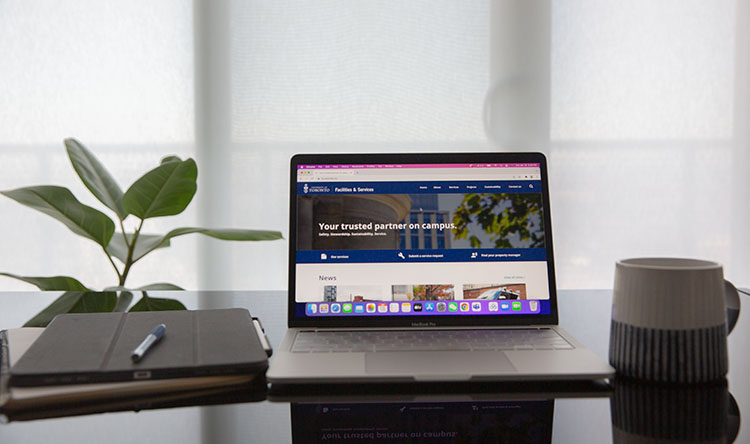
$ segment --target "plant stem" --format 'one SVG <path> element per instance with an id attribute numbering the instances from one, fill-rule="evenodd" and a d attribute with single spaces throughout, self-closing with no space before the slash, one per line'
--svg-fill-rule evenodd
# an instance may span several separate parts
<path id="1" fill-rule="evenodd" d="M 134 249 L 140 232 L 144 223 L 142 218 L 138 227 L 135 231 L 133 236 L 132 243 L 126 243 L 128 246 L 128 253 L 125 264 L 125 267 L 119 281 L 119 285 L 124 287 L 125 283 L 131 267 L 134 263 L 133 258 Z"/>
<path id="2" fill-rule="evenodd" d="M 122 234 L 126 245 L 130 245 L 128 244 L 128 240 L 124 226 L 123 219 L 119 219 L 119 223 L 121 228 L 121 232 Z"/>
<path id="3" fill-rule="evenodd" d="M 113 267 L 117 275 L 119 281 L 123 280 L 119 270 L 114 262 L 112 258 L 106 250 L 106 248 L 102 247 L 103 250 L 109 261 Z"/>

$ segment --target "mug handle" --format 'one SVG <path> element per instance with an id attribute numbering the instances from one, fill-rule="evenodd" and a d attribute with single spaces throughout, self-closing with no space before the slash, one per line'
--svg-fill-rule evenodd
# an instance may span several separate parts
<path id="1" fill-rule="evenodd" d="M 739 293 L 735 286 L 730 282 L 724 279 L 725 298 L 726 308 L 727 334 L 731 333 L 738 319 L 740 310 L 740 306 Z"/>

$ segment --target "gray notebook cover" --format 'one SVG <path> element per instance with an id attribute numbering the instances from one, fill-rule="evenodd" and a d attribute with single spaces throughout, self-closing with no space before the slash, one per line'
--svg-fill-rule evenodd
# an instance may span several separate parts
<path id="1" fill-rule="evenodd" d="M 56 316 L 43 333 L 11 369 L 10 386 L 29 386 L 187 377 L 262 373 L 267 369 L 268 360 L 249 313 L 246 309 L 220 309 L 214 310 L 80 314 L 67 314 Z M 163 338 L 149 350 L 139 362 L 132 362 L 131 354 L 157 324 L 166 324 L 166 332 Z"/>

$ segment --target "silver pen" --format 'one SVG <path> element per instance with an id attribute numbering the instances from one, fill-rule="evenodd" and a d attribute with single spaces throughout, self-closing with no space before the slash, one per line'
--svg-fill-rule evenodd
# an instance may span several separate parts
<path id="1" fill-rule="evenodd" d="M 132 353 L 131 358 L 134 362 L 138 362 L 152 346 L 156 343 L 162 338 L 166 331 L 166 326 L 163 324 L 159 324 L 152 330 L 140 344 L 139 346 L 134 349 Z"/>

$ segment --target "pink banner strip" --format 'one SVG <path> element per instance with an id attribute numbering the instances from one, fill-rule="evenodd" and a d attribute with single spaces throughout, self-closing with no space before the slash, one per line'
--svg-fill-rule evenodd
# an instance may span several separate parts
<path id="1" fill-rule="evenodd" d="M 298 165 L 298 169 L 404 169 L 427 168 L 525 168 L 540 167 L 539 163 L 470 163 L 465 164 L 379 164 L 373 165 L 369 164 L 337 165 Z"/>

